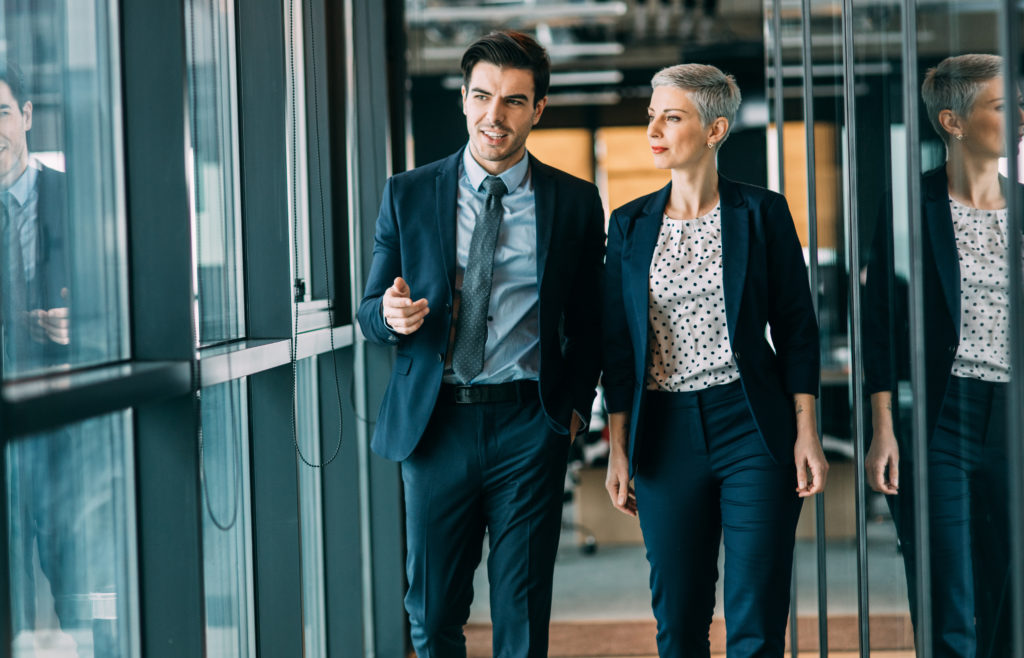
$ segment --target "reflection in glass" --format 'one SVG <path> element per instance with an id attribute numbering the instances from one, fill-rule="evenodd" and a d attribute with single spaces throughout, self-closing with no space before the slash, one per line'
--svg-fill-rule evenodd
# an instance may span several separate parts
<path id="1" fill-rule="evenodd" d="M 299 471 L 303 614 L 303 624 L 305 656 L 316 657 L 326 656 L 323 536 L 323 518 L 321 469 L 312 468 L 298 461 Z M 316 464 L 321 463 L 321 439 L 319 417 L 318 369 L 316 360 L 312 358 L 297 361 L 297 394 L 296 425 L 298 446 L 308 461 Z"/>
<path id="2" fill-rule="evenodd" d="M 207 655 L 238 657 L 254 655 L 254 643 L 250 500 L 247 419 L 248 415 L 245 400 L 245 380 L 236 380 L 202 390 L 202 518 Z"/>
<path id="3" fill-rule="evenodd" d="M 241 247 L 237 133 L 233 4 L 209 0 L 188 0 L 185 7 L 191 136 L 190 180 L 192 193 L 196 261 L 199 296 L 199 340 L 203 345 L 240 337 L 243 325 L 240 262 Z"/>
<path id="4" fill-rule="evenodd" d="M 965 55 L 947 58 L 927 74 L 922 90 L 928 118 L 946 146 L 946 162 L 922 177 L 921 245 L 923 277 L 925 400 L 915 401 L 926 406 L 928 453 L 928 497 L 931 571 L 932 651 L 933 656 L 1009 656 L 1010 604 L 1008 593 L 1009 528 L 1006 429 L 1009 371 L 1009 272 L 1016 269 L 1007 260 L 1006 180 L 999 176 L 999 159 L 1005 155 L 1005 106 L 1001 58 L 991 55 Z M 900 427 L 893 395 L 898 379 L 907 377 L 907 318 L 892 311 L 907 306 L 898 298 L 907 287 L 894 265 L 892 221 L 880 224 L 867 273 L 868 305 L 865 309 L 865 367 L 872 404 L 873 439 L 866 463 L 869 485 L 888 495 L 903 548 L 913 618 L 917 621 L 915 562 L 921 552 L 914 540 L 914 499 L 912 433 Z"/>
<path id="5" fill-rule="evenodd" d="M 11 655 L 20 658 L 125 658 L 138 654 L 137 596 L 132 578 L 135 567 L 133 477 L 129 412 L 82 422 L 60 430 L 13 441 L 5 449 L 11 620 L 13 635 Z"/>
<path id="6" fill-rule="evenodd" d="M 8 379 L 69 365 L 87 365 L 124 358 L 127 353 L 124 217 L 121 188 L 120 129 L 116 33 L 112 7 L 93 1 L 73 3 L 13 3 L 0 1 L 0 242 L 2 246 L 2 357 L 4 378 Z"/>

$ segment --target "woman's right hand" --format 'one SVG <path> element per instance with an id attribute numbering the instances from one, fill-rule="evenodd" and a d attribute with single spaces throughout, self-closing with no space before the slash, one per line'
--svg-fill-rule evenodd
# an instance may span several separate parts
<path id="1" fill-rule="evenodd" d="M 629 463 L 627 451 L 627 438 L 629 422 L 629 414 L 624 412 L 609 413 L 609 430 L 610 452 L 605 486 L 614 507 L 620 511 L 631 516 L 637 517 L 637 508 L 635 494 L 629 482 Z"/>
<path id="2" fill-rule="evenodd" d="M 868 483 L 871 488 L 883 494 L 894 495 L 899 493 L 899 448 L 893 431 L 892 414 L 892 399 L 891 392 L 872 393 L 872 417 L 874 429 L 871 445 L 865 460 L 865 467 Z"/>

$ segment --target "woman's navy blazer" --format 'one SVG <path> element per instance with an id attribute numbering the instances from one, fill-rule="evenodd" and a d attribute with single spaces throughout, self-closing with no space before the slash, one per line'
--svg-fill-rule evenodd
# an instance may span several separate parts
<path id="1" fill-rule="evenodd" d="M 921 249 L 923 269 L 924 354 L 927 437 L 933 433 L 951 374 L 954 359 L 960 344 L 961 298 L 959 258 L 949 202 L 948 179 L 944 165 L 923 174 L 922 182 L 922 229 Z M 908 350 L 899 348 L 909 340 L 909 312 L 897 312 L 896 303 L 906 303 L 896 292 L 900 286 L 893 268 L 891 201 L 882 214 L 874 236 L 865 285 L 864 324 L 865 381 L 867 392 L 895 391 L 895 379 L 909 378 Z M 1008 181 L 1001 179 L 1005 191 Z"/>
<path id="2" fill-rule="evenodd" d="M 817 394 L 819 385 L 819 335 L 802 251 L 785 197 L 762 188 L 735 182 L 719 175 L 725 313 L 730 343 L 747 401 L 766 448 L 777 463 L 792 462 L 796 431 L 793 393 Z M 609 412 L 631 411 L 629 453 L 631 474 L 636 469 L 637 437 L 643 433 L 645 378 L 648 365 L 648 317 L 649 271 L 672 183 L 658 191 L 630 202 L 613 212 L 609 222 L 606 279 L 603 385 Z"/>

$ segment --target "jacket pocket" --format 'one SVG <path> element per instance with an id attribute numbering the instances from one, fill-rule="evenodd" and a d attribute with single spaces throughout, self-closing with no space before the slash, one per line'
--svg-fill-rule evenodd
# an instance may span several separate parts
<path id="1" fill-rule="evenodd" d="M 406 375 L 410 372 L 412 361 L 412 357 L 406 354 L 397 354 L 396 357 L 393 368 L 393 374 Z"/>

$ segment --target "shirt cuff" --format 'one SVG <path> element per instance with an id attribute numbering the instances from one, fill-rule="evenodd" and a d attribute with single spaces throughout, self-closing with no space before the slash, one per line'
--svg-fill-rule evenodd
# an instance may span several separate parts
<path id="1" fill-rule="evenodd" d="M 390 334 L 388 340 L 393 343 L 397 343 L 400 337 L 400 336 L 388 322 L 387 318 L 383 313 L 383 305 L 382 301 L 379 307 L 379 311 L 383 324 Z"/>

